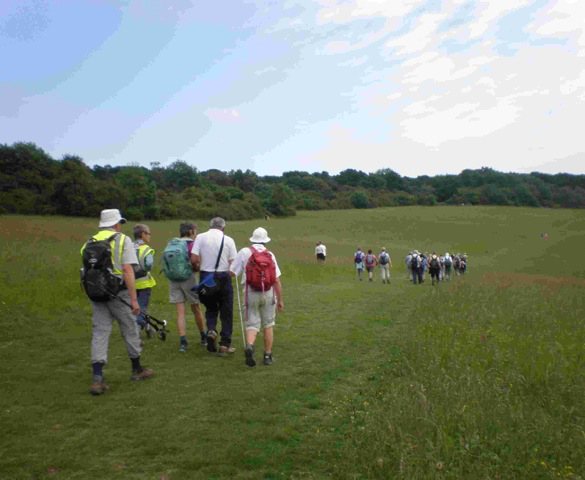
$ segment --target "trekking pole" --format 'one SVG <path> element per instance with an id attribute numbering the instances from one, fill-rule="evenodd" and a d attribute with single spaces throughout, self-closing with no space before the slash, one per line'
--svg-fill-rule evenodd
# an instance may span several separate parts
<path id="1" fill-rule="evenodd" d="M 145 312 L 141 311 L 146 321 L 157 333 L 159 337 L 162 341 L 166 341 L 167 332 L 168 332 L 166 328 L 167 324 L 167 320 L 159 320 Z M 113 298 L 117 299 L 131 309 L 133 308 L 130 303 L 116 295 L 110 294 Z"/>
<path id="2" fill-rule="evenodd" d="M 244 325 L 240 295 L 239 282 L 238 278 L 236 275 L 235 279 L 237 295 L 238 307 L 239 313 L 242 332 L 242 336 L 244 348 L 246 347 L 246 340 L 245 336 Z"/>

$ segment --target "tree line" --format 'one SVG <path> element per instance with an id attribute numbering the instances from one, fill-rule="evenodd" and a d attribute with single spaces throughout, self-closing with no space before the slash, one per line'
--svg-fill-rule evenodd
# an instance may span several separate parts
<path id="1" fill-rule="evenodd" d="M 416 178 L 403 177 L 389 168 L 369 173 L 349 168 L 336 175 L 298 171 L 285 172 L 282 176 L 260 176 L 249 170 L 233 170 L 226 172 L 216 169 L 201 171 L 180 159 L 165 167 L 153 162 L 149 168 L 137 165 L 88 167 L 79 156 L 67 155 L 57 161 L 33 143 L 15 143 L 11 145 L 0 144 L 0 213 L 82 216 L 97 216 L 103 208 L 119 208 L 131 219 L 209 218 L 218 215 L 231 220 L 258 218 L 266 215 L 293 216 L 297 210 L 321 210 L 416 205 L 498 205 L 561 208 L 585 208 L 585 175 L 556 174 L 552 175 L 534 172 L 529 174 L 504 173 L 488 168 L 465 170 L 457 175 L 420 176 Z"/>

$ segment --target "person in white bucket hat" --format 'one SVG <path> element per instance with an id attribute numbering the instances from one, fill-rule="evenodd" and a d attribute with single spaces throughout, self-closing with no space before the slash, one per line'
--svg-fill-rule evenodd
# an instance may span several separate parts
<path id="1" fill-rule="evenodd" d="M 154 375 L 153 371 L 141 365 L 140 357 L 142 348 L 138 329 L 136 323 L 136 315 L 140 312 L 135 285 L 134 265 L 139 264 L 132 240 L 121 232 L 121 225 L 126 222 L 118 209 L 107 209 L 100 212 L 99 231 L 84 244 L 81 250 L 84 265 L 82 282 L 92 305 L 92 330 L 91 359 L 93 375 L 93 382 L 90 387 L 90 394 L 100 395 L 106 392 L 109 388 L 104 379 L 103 368 L 107 362 L 109 340 L 114 320 L 118 322 L 131 364 L 131 381 L 146 380 Z M 109 254 L 111 258 L 111 267 L 107 283 L 92 280 L 108 269 L 88 268 L 88 264 L 95 263 L 101 250 L 107 259 L 108 250 L 100 246 L 105 244 L 109 245 Z"/>
<path id="2" fill-rule="evenodd" d="M 128 221 L 123 217 L 118 209 L 106 209 L 101 211 L 100 217 L 99 228 L 104 228 L 113 227 L 117 224 L 123 224 Z"/>
<path id="3" fill-rule="evenodd" d="M 245 338 L 245 364 L 253 368 L 256 364 L 254 357 L 254 346 L 259 330 L 263 330 L 264 349 L 263 360 L 263 365 L 272 365 L 273 361 L 272 353 L 273 349 L 276 310 L 283 311 L 284 307 L 280 278 L 281 274 L 276 258 L 273 253 L 268 250 L 265 245 L 271 241 L 266 230 L 262 227 L 257 227 L 250 238 L 251 246 L 240 250 L 230 268 L 231 272 L 237 277 L 241 275 L 240 283 L 244 286 Z"/>

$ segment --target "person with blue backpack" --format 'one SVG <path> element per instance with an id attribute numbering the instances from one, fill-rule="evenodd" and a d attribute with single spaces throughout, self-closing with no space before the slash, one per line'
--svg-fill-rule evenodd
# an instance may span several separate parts
<path id="1" fill-rule="evenodd" d="M 378 263 L 380 268 L 382 283 L 390 284 L 390 268 L 392 264 L 390 256 L 385 247 L 382 247 L 381 251 L 378 257 Z"/>
<path id="2" fill-rule="evenodd" d="M 180 224 L 179 231 L 180 237 L 171 239 L 165 248 L 162 256 L 163 272 L 169 281 L 169 302 L 176 305 L 177 317 L 177 328 L 179 336 L 179 351 L 183 353 L 187 351 L 188 343 L 186 329 L 186 313 L 185 304 L 188 302 L 194 315 L 196 324 L 200 334 L 200 344 L 204 347 L 207 343 L 207 335 L 205 331 L 204 320 L 198 295 L 193 289 L 197 284 L 195 273 L 196 269 L 195 258 L 191 252 L 197 233 L 197 224 L 186 222 Z"/>

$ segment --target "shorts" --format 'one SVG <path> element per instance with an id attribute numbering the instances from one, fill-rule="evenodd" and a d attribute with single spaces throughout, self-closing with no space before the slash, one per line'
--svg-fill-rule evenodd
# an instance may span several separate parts
<path id="1" fill-rule="evenodd" d="M 169 300 L 171 304 L 187 303 L 192 304 L 199 304 L 200 302 L 197 292 L 191 291 L 191 288 L 197 285 L 196 277 L 193 275 L 188 279 L 181 282 L 169 281 Z"/>
<path id="2" fill-rule="evenodd" d="M 247 287 L 246 296 L 246 315 L 245 328 L 247 329 L 258 331 L 262 328 L 268 328 L 275 326 L 276 308 L 276 297 L 272 288 L 265 292 L 257 292 Z"/>
<path id="3" fill-rule="evenodd" d="M 325 255 L 322 253 L 318 253 L 317 252 L 316 257 L 318 260 L 323 260 L 324 262 L 325 258 Z"/>

